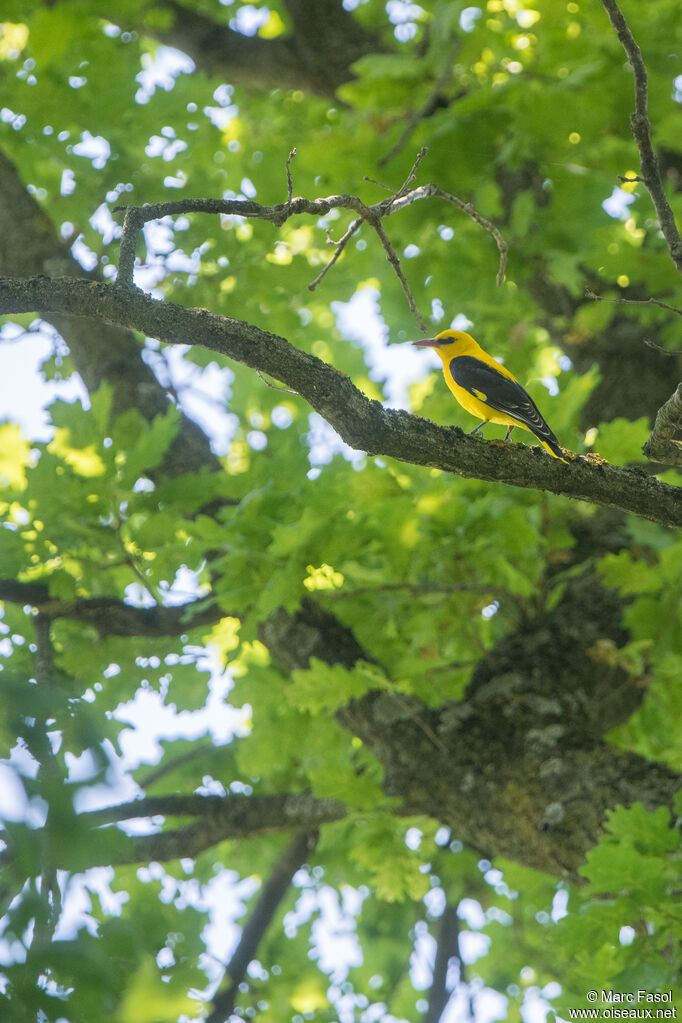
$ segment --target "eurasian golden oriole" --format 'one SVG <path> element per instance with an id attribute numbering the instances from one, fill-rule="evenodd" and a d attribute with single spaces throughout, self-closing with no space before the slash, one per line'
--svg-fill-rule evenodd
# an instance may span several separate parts
<path id="1" fill-rule="evenodd" d="M 556 437 L 544 419 L 533 400 L 506 367 L 493 358 L 466 332 L 448 329 L 431 338 L 413 342 L 414 346 L 434 348 L 442 360 L 445 380 L 454 397 L 465 410 L 483 421 L 470 433 L 474 434 L 488 422 L 507 426 L 506 442 L 515 426 L 533 433 L 552 456 L 566 462 Z"/>

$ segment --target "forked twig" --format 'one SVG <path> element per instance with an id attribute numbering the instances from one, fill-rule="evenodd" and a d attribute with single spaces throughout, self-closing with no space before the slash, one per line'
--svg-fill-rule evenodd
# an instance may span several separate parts
<path id="1" fill-rule="evenodd" d="M 497 245 L 499 256 L 499 266 L 496 281 L 497 286 L 501 285 L 504 279 L 508 254 L 508 246 L 498 228 L 490 221 L 477 212 L 471 203 L 467 203 L 435 186 L 428 186 L 434 189 L 432 194 L 437 195 L 456 206 L 493 237 Z"/>
<path id="2" fill-rule="evenodd" d="M 423 199 L 439 197 L 453 204 L 495 238 L 500 258 L 496 283 L 501 285 L 506 267 L 507 245 L 498 229 L 469 204 L 432 184 L 411 188 L 418 168 L 428 150 L 422 148 L 405 180 L 396 192 L 375 204 L 368 206 L 358 196 L 343 194 L 314 199 L 293 196 L 290 163 L 297 150 L 291 149 L 286 164 L 287 186 L 287 202 L 269 206 L 243 199 L 188 199 L 139 207 L 117 206 L 114 211 L 124 211 L 124 221 L 120 244 L 118 284 L 124 287 L 134 287 L 133 276 L 137 238 L 144 224 L 168 216 L 196 212 L 267 220 L 279 228 L 292 216 L 305 214 L 322 217 L 337 209 L 346 209 L 356 213 L 356 218 L 336 245 L 336 250 L 328 263 L 309 286 L 312 291 L 337 261 L 351 238 L 365 221 L 374 229 L 399 280 L 410 308 L 422 330 L 427 328 L 418 310 L 398 258 L 381 224 L 383 218 Z"/>

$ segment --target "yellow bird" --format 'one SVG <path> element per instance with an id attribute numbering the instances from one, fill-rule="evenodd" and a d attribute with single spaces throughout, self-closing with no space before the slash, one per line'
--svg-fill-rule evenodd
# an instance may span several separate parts
<path id="1" fill-rule="evenodd" d="M 546 450 L 554 457 L 566 462 L 556 437 L 539 411 L 533 400 L 506 367 L 487 354 L 467 332 L 446 329 L 434 337 L 413 342 L 414 346 L 434 348 L 442 360 L 445 380 L 454 397 L 465 410 L 483 421 L 470 433 L 474 434 L 488 422 L 507 426 L 506 442 L 514 427 L 520 427 L 534 434 Z"/>

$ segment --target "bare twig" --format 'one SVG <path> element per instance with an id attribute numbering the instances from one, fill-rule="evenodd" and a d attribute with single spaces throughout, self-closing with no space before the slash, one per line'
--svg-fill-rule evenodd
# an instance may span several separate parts
<path id="1" fill-rule="evenodd" d="M 382 219 L 417 201 L 438 196 L 454 205 L 494 237 L 500 254 L 500 262 L 496 280 L 498 285 L 503 281 L 507 255 L 507 245 L 496 227 L 467 203 L 431 184 L 410 189 L 417 170 L 427 151 L 424 147 L 418 155 L 407 177 L 397 192 L 368 207 L 358 196 L 343 194 L 313 199 L 292 196 L 290 161 L 295 151 L 290 152 L 287 164 L 288 197 L 286 202 L 271 206 L 261 205 L 250 200 L 214 199 L 189 199 L 138 207 L 117 206 L 114 211 L 125 211 L 121 243 L 118 283 L 132 288 L 136 240 L 139 233 L 145 223 L 168 216 L 192 213 L 205 213 L 267 220 L 279 228 L 291 217 L 304 214 L 321 217 L 336 209 L 348 209 L 358 214 L 337 245 L 335 252 L 329 262 L 309 286 L 310 291 L 315 288 L 339 258 L 351 237 L 365 221 L 375 230 L 404 291 L 409 306 L 422 330 L 426 328 L 400 266 L 400 262 L 381 225 Z"/>
<path id="2" fill-rule="evenodd" d="M 440 674 L 449 673 L 453 671 L 473 667 L 480 662 L 477 658 L 453 661 L 440 665 L 436 666 L 427 670 L 426 677 L 430 678 L 435 675 Z"/>
<path id="3" fill-rule="evenodd" d="M 634 305 L 652 305 L 674 313 L 677 315 L 682 315 L 682 309 L 667 304 L 651 297 L 647 299 L 640 300 L 630 299 L 623 297 L 610 297 L 600 296 L 591 291 L 588 287 L 585 291 L 585 296 L 595 301 L 617 304 Z"/>
<path id="4" fill-rule="evenodd" d="M 615 0 L 600 0 L 633 70 L 635 89 L 635 110 L 630 119 L 631 130 L 639 151 L 641 178 L 649 192 L 657 214 L 660 226 L 675 266 L 682 274 L 682 242 L 675 221 L 674 215 L 666 196 L 652 143 L 648 115 L 648 79 L 646 67 L 639 47 L 618 5 Z"/>
<path id="5" fill-rule="evenodd" d="M 476 211 L 472 204 L 464 202 L 457 197 L 434 186 L 428 186 L 434 189 L 433 194 L 438 196 L 453 204 L 481 227 L 493 236 L 498 248 L 499 256 L 499 266 L 495 284 L 500 286 L 504 279 L 508 253 L 508 245 L 495 225 Z"/>
<path id="6" fill-rule="evenodd" d="M 339 241 L 335 243 L 328 237 L 328 242 L 332 244 L 336 244 L 336 249 L 333 255 L 323 269 L 317 276 L 308 286 L 308 290 L 313 291 L 326 275 L 339 258 L 348 242 L 354 233 L 358 230 L 362 223 L 362 218 L 358 218 L 352 222 L 348 229 Z"/>
<path id="7" fill-rule="evenodd" d="M 162 760 L 159 765 L 142 776 L 137 778 L 137 784 L 143 789 L 147 789 L 174 771 L 198 758 L 203 757 L 218 746 L 210 741 L 198 745 L 180 755 Z"/>
<path id="8" fill-rule="evenodd" d="M 287 191 L 287 202 L 291 204 L 292 198 L 293 190 L 290 166 L 293 158 L 297 153 L 296 147 L 291 149 L 288 155 L 286 163 Z"/>
<path id="9" fill-rule="evenodd" d="M 257 374 L 260 379 L 270 388 L 293 395 L 299 397 L 298 392 L 292 389 L 282 386 L 274 384 L 266 379 L 262 373 L 257 369 Z"/>
<path id="10" fill-rule="evenodd" d="M 318 841 L 317 832 L 302 832 L 295 836 L 278 860 L 261 892 L 250 916 L 243 929 L 239 943 L 226 970 L 230 985 L 214 997 L 212 1010 L 206 1019 L 206 1023 L 225 1023 L 233 1013 L 240 986 L 244 980 L 249 963 L 255 958 L 258 947 L 279 907 L 289 890 L 294 876 L 310 855 Z"/>
<path id="11" fill-rule="evenodd" d="M 429 151 L 427 147 L 422 147 L 417 156 L 408 174 L 400 188 L 396 194 L 395 198 L 399 198 L 408 193 L 409 187 L 416 178 L 416 173 L 421 163 Z"/>
<path id="12" fill-rule="evenodd" d="M 411 310 L 418 324 L 421 331 L 426 331 L 427 327 L 426 322 L 421 315 L 417 307 L 401 267 L 400 261 L 387 236 L 379 219 L 371 221 L 371 224 L 378 236 L 386 253 L 388 260 L 391 264 L 401 284 Z"/>
<path id="13" fill-rule="evenodd" d="M 392 186 L 387 185 L 375 179 L 365 175 L 363 179 L 368 182 L 375 185 L 392 194 L 393 194 L 394 190 Z"/>
<path id="14" fill-rule="evenodd" d="M 682 349 L 676 349 L 670 350 L 664 348 L 648 338 L 644 338 L 643 343 L 654 350 L 667 357 L 677 357 L 682 356 Z"/>
<path id="15" fill-rule="evenodd" d="M 682 426 L 682 382 L 667 402 L 659 409 L 651 435 L 643 446 L 642 450 L 647 457 L 671 465 L 682 465 L 682 442 L 673 440 L 673 434 Z"/>

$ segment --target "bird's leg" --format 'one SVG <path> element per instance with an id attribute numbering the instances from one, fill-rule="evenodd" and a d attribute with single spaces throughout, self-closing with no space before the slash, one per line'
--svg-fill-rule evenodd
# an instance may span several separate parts
<path id="1" fill-rule="evenodd" d="M 508 426 L 504 441 L 507 442 L 510 440 L 510 435 L 515 426 L 511 425 L 509 426 Z"/>
<path id="2" fill-rule="evenodd" d="M 475 435 L 485 424 L 485 421 L 483 421 L 477 425 L 469 434 L 471 436 Z"/>

